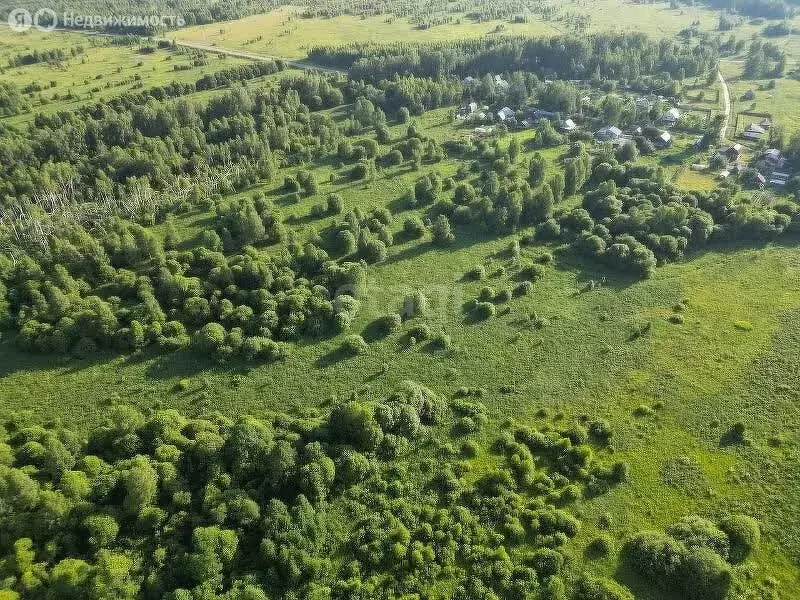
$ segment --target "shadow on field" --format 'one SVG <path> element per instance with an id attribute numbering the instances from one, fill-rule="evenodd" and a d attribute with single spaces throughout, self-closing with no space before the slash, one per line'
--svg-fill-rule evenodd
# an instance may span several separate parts
<path id="1" fill-rule="evenodd" d="M 368 343 L 376 342 L 388 336 L 385 328 L 386 326 L 382 322 L 382 318 L 378 317 L 367 325 L 362 331 L 362 338 Z"/>
<path id="2" fill-rule="evenodd" d="M 435 245 L 431 242 L 424 242 L 411 247 L 407 247 L 387 257 L 385 263 L 390 264 L 413 259 L 418 257 L 427 252 L 452 252 L 461 250 L 473 246 L 482 240 L 471 231 L 457 228 L 455 231 L 456 236 L 454 241 L 445 246 L 439 246 Z"/>
<path id="3" fill-rule="evenodd" d="M 338 347 L 321 356 L 315 361 L 315 365 L 319 368 L 326 368 L 337 364 L 353 356 L 344 349 L 340 347 Z"/>

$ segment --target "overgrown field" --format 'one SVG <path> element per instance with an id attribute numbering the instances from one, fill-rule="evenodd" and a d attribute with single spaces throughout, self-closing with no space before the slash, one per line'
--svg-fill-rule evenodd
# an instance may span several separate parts
<path id="1" fill-rule="evenodd" d="M 2 71 L 2 80 L 12 82 L 20 88 L 27 111 L 5 121 L 12 123 L 24 123 L 30 121 L 36 113 L 49 114 L 62 110 L 75 110 L 88 104 L 110 100 L 121 95 L 175 82 L 193 83 L 204 75 L 239 65 L 248 64 L 246 60 L 221 55 L 207 54 L 186 50 L 157 48 L 155 44 L 145 41 L 114 45 L 108 38 L 96 38 L 68 32 L 44 33 L 33 29 L 24 33 L 16 33 L 4 27 L 0 33 L 0 63 Z"/>
<path id="2" fill-rule="evenodd" d="M 0 60 L 60 48 L 70 56 L 4 68 L 0 81 L 22 86 L 51 79 L 56 84 L 26 97 L 31 109 L 6 119 L 1 201 L 6 219 L 0 263 L 0 533 L 1 600 L 60 597 L 206 599 L 418 597 L 626 599 L 800 599 L 800 408 L 800 252 L 800 211 L 793 200 L 759 199 L 684 168 L 709 153 L 691 146 L 695 135 L 677 131 L 670 149 L 629 150 L 558 135 L 551 123 L 472 140 L 473 127 L 453 118 L 464 93 L 457 82 L 408 77 L 365 85 L 337 77 L 279 72 L 160 100 L 134 94 L 175 81 L 193 83 L 204 75 L 251 63 L 160 48 L 108 45 L 70 34 L 13 36 L 3 33 Z M 304 57 L 311 46 L 363 39 L 406 42 L 479 36 L 495 30 L 497 21 L 417 29 L 400 17 L 301 19 L 296 8 L 183 30 L 174 37 L 283 57 Z M 703 8 L 632 5 L 619 15 L 602 2 L 573 7 L 591 13 L 591 29 L 658 27 L 669 35 L 701 18 L 703 28 L 717 15 Z M 521 94 L 575 108 L 577 90 L 522 75 L 513 79 Z M 547 33 L 559 22 L 506 23 L 502 33 Z M 20 235 L 8 223 L 51 225 L 52 240 Z M 580 110 L 589 133 L 606 118 L 601 104 Z M 659 543 L 673 549 L 674 573 L 662 566 Z M 98 204 L 100 217 L 84 216 L 79 207 Z M 64 214 L 45 203 L 49 198 L 64 199 Z M 67 198 L 63 178 L 77 184 Z"/>
<path id="3" fill-rule="evenodd" d="M 239 20 L 191 27 L 168 33 L 170 39 L 199 42 L 285 58 L 304 58 L 313 46 L 372 41 L 417 43 L 481 37 L 487 35 L 523 34 L 545 36 L 576 31 L 576 25 L 567 19 L 577 16 L 584 18 L 589 32 L 628 31 L 642 31 L 657 36 L 671 36 L 699 20 L 710 30 L 717 24 L 715 12 L 697 7 L 670 8 L 668 3 L 638 4 L 609 0 L 565 5 L 557 17 L 545 19 L 534 14 L 528 16 L 526 22 L 516 23 L 503 18 L 476 22 L 466 14 L 452 15 L 453 22 L 424 29 L 402 17 L 382 15 L 363 17 L 345 15 L 328 18 L 304 18 L 302 8 L 283 7 L 265 14 L 252 16 Z"/>

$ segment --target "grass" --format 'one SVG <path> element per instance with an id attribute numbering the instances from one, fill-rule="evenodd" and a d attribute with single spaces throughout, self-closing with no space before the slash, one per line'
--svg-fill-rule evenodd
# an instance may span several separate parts
<path id="1" fill-rule="evenodd" d="M 31 107 L 31 112 L 4 119 L 5 122 L 18 124 L 31 121 L 35 112 L 48 114 L 64 110 L 74 110 L 88 103 L 103 101 L 128 92 L 166 84 L 173 81 L 194 82 L 205 74 L 248 62 L 247 60 L 210 54 L 203 55 L 206 64 L 194 66 L 195 53 L 161 49 L 149 54 L 139 52 L 140 46 L 122 46 L 108 45 L 106 39 L 94 39 L 83 35 L 63 32 L 45 33 L 34 30 L 18 33 L 4 27 L 0 32 L 0 62 L 4 67 L 0 75 L 5 80 L 12 81 L 22 89 L 31 84 L 39 84 L 46 89 L 26 95 Z M 35 49 L 63 48 L 69 55 L 69 49 L 83 47 L 83 51 L 57 64 L 44 63 L 15 67 L 8 66 L 11 58 L 19 54 L 26 54 Z M 67 99 L 68 94 L 74 98 Z"/>
<path id="2" fill-rule="evenodd" d="M 619 0 L 599 0 L 591 3 L 581 2 L 565 6 L 558 17 L 547 21 L 532 15 L 525 24 L 499 20 L 476 23 L 463 14 L 453 15 L 459 22 L 421 30 L 404 18 L 381 16 L 363 18 L 352 16 L 341 16 L 328 19 L 303 19 L 299 8 L 285 6 L 266 14 L 256 15 L 235 21 L 191 27 L 174 32 L 169 36 L 177 40 L 190 41 L 287 58 L 304 58 L 313 45 L 337 45 L 345 42 L 372 41 L 376 40 L 414 43 L 439 41 L 497 34 L 499 26 L 502 34 L 552 35 L 574 31 L 574 26 L 566 20 L 569 15 L 588 15 L 590 32 L 644 30 L 656 36 L 673 35 L 698 20 L 709 24 L 716 23 L 715 12 L 695 7 L 671 9 L 667 3 L 644 4 L 624 3 Z M 652 18 L 655 10 L 659 18 Z"/>

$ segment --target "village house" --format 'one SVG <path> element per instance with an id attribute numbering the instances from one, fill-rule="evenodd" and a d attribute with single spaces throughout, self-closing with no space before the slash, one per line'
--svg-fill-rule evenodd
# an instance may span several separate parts
<path id="1" fill-rule="evenodd" d="M 742 135 L 746 139 L 754 141 L 759 141 L 766 132 L 766 131 L 761 125 L 754 123 L 750 123 L 746 128 Z"/>
<path id="2" fill-rule="evenodd" d="M 654 141 L 655 146 L 659 148 L 665 148 L 669 147 L 672 143 L 672 137 L 670 133 L 664 130 Z"/>
<path id="3" fill-rule="evenodd" d="M 577 127 L 573 120 L 568 118 L 560 122 L 558 126 L 558 129 L 563 132 L 569 132 L 574 131 Z"/>
<path id="4" fill-rule="evenodd" d="M 504 107 L 497 112 L 497 117 L 502 121 L 504 121 L 515 116 L 515 111 L 509 107 Z"/>
<path id="5" fill-rule="evenodd" d="M 780 149 L 774 148 L 769 148 L 764 151 L 761 158 L 771 169 L 779 169 L 783 167 L 785 163 L 785 160 Z"/>
<path id="6" fill-rule="evenodd" d="M 783 172 L 774 171 L 770 176 L 770 180 L 769 181 L 770 185 L 773 185 L 781 187 L 787 185 L 790 175 L 790 174 Z"/>
<path id="7" fill-rule="evenodd" d="M 466 119 L 472 116 L 477 112 L 478 106 L 476 102 L 470 102 L 460 108 L 456 116 L 460 119 Z"/>
<path id="8" fill-rule="evenodd" d="M 676 108 L 671 108 L 660 116 L 659 121 L 665 126 L 670 127 L 674 127 L 677 123 L 681 116 L 680 111 Z"/>
<path id="9" fill-rule="evenodd" d="M 616 141 L 622 134 L 622 131 L 618 127 L 614 126 L 606 126 L 595 132 L 594 135 L 595 140 L 602 142 Z"/>
<path id="10" fill-rule="evenodd" d="M 650 110 L 651 105 L 649 99 L 645 97 L 641 96 L 635 99 L 635 104 L 636 110 L 642 112 L 646 112 Z"/>
<path id="11" fill-rule="evenodd" d="M 545 120 L 550 120 L 556 118 L 558 115 L 558 113 L 538 108 L 535 108 L 529 111 L 530 116 L 535 122 L 539 122 Z"/>
<path id="12" fill-rule="evenodd" d="M 510 86 L 509 82 L 504 79 L 501 75 L 494 75 L 494 81 L 497 88 L 504 92 L 508 90 Z"/>
<path id="13" fill-rule="evenodd" d="M 731 162 L 738 160 L 741 154 L 743 147 L 741 144 L 737 143 L 732 145 L 723 147 L 718 150 L 718 153 L 726 157 L 727 160 Z"/>

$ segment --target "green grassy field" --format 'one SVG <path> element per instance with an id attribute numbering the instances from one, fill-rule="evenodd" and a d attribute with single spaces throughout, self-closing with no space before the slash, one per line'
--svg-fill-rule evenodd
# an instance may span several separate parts
<path id="1" fill-rule="evenodd" d="M 22 89 L 32 84 L 38 84 L 45 89 L 26 94 L 30 107 L 30 112 L 5 119 L 12 124 L 30 121 L 36 112 L 47 114 L 61 110 L 74 110 L 88 103 L 99 102 L 129 92 L 174 82 L 194 82 L 205 74 L 248 62 L 244 59 L 212 54 L 200 54 L 178 50 L 157 50 L 151 53 L 142 53 L 138 45 L 127 46 L 111 45 L 106 38 L 93 38 L 76 33 L 57 32 L 47 33 L 31 30 L 20 34 L 3 27 L 0 31 L 0 62 L 3 80 L 12 81 Z M 69 55 L 72 48 L 84 50 L 57 63 L 42 62 L 23 66 L 12 66 L 8 63 L 14 56 L 28 54 L 34 50 L 63 49 Z M 205 64 L 195 66 L 194 61 L 199 55 Z"/>
<path id="2" fill-rule="evenodd" d="M 566 14 L 589 15 L 589 32 L 642 30 L 658 36 L 673 35 L 699 20 L 709 28 L 716 25 L 715 12 L 696 7 L 670 8 L 668 3 L 642 4 L 622 3 L 618 0 L 601 0 L 597 2 L 581 2 L 564 5 L 559 17 L 547 21 L 533 16 L 527 23 L 511 23 L 502 20 L 474 23 L 465 15 L 456 15 L 459 22 L 420 30 L 405 18 L 380 16 L 364 18 L 343 16 L 326 19 L 303 19 L 301 10 L 293 7 L 283 7 L 269 13 L 238 20 L 181 29 L 168 35 L 172 39 L 197 42 L 246 51 L 263 53 L 285 58 L 304 58 L 313 45 L 334 45 L 346 42 L 369 41 L 391 41 L 417 43 L 499 34 L 553 35 L 573 31 L 574 27 L 564 21 Z"/>

